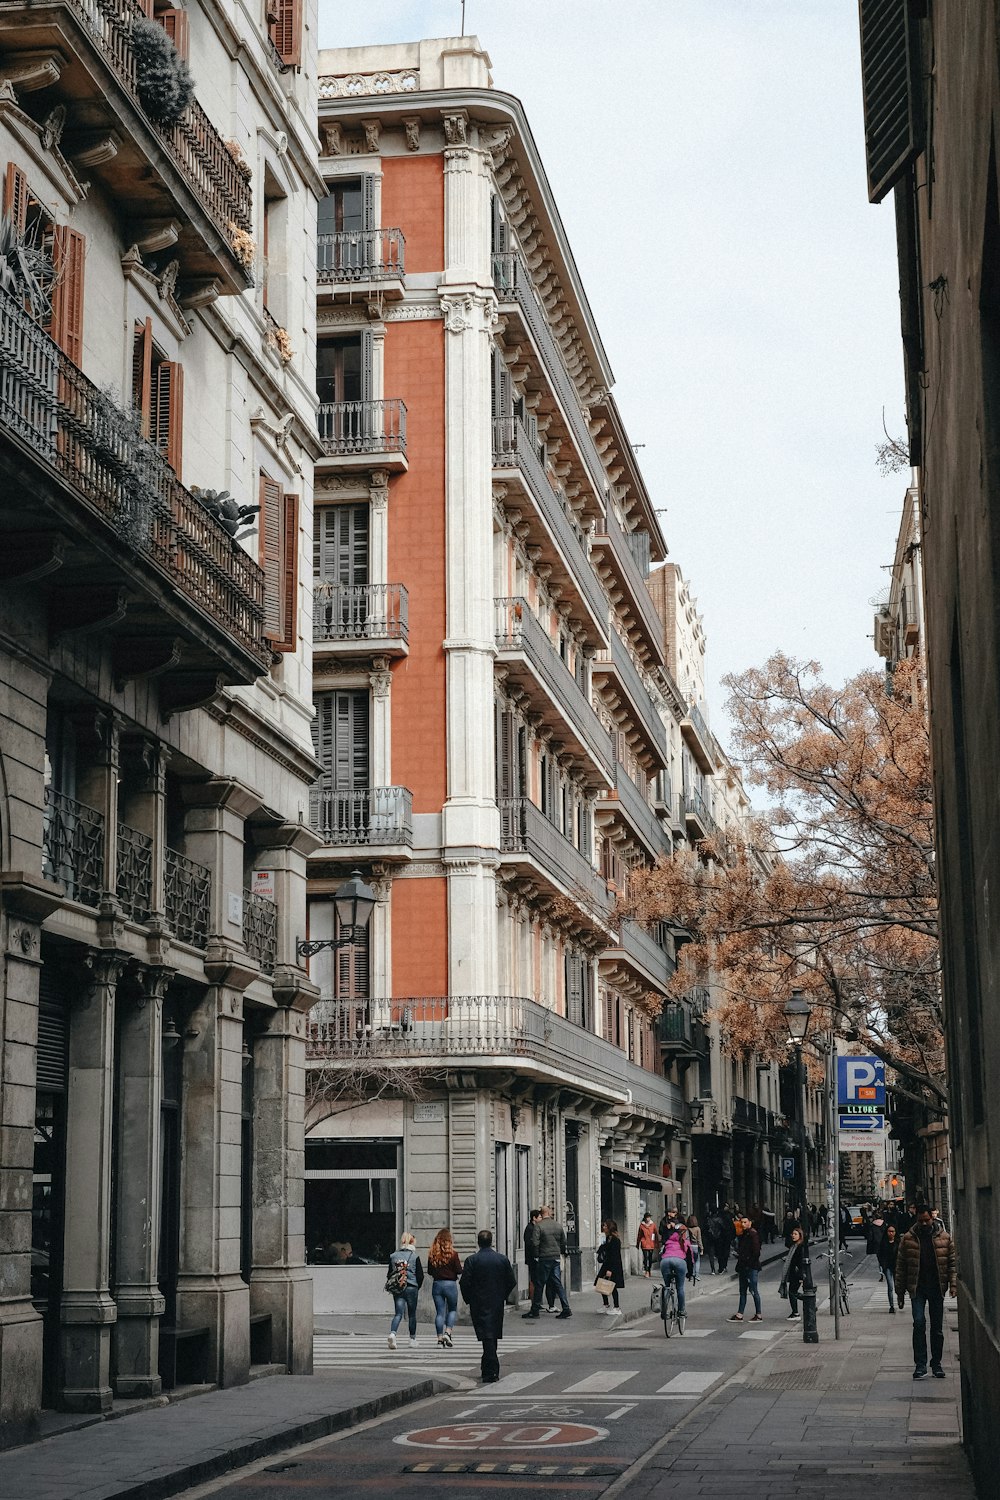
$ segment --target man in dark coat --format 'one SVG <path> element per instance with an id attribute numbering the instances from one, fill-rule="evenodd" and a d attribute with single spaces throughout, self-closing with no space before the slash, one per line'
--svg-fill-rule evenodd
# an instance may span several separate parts
<path id="1" fill-rule="evenodd" d="M 509 1259 L 492 1248 L 492 1230 L 485 1229 L 478 1232 L 478 1251 L 466 1260 L 459 1284 L 464 1301 L 469 1305 L 475 1333 L 482 1346 L 481 1371 L 483 1383 L 496 1383 L 500 1378 L 497 1344 L 503 1333 L 504 1308 L 507 1298 L 516 1285 L 516 1275 Z"/>

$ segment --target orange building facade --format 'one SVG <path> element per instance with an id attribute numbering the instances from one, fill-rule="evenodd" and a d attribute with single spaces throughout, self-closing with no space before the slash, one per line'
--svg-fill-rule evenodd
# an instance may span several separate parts
<path id="1" fill-rule="evenodd" d="M 478 1228 L 490 1223 L 500 1248 L 518 1259 L 529 1207 L 548 1201 L 568 1229 L 571 1276 L 586 1275 L 604 1216 L 616 1216 L 631 1244 L 633 1220 L 683 1194 L 690 1163 L 689 1106 L 706 1046 L 699 1016 L 684 1004 L 651 1021 L 647 996 L 662 994 L 675 965 L 674 933 L 619 921 L 614 907 L 633 870 L 688 838 L 680 789 L 684 701 L 667 667 L 664 628 L 646 581 L 667 550 L 612 396 L 612 375 L 520 103 L 493 88 L 488 59 L 473 37 L 321 54 L 319 132 L 327 198 L 320 206 L 317 283 L 319 433 L 325 450 L 315 476 L 314 681 L 316 752 L 322 768 L 309 815 L 322 844 L 310 858 L 309 936 L 337 936 L 332 894 L 355 867 L 378 895 L 366 940 L 311 961 L 322 999 L 312 1014 L 304 1213 L 318 1309 L 382 1304 L 382 1261 L 405 1228 L 425 1247 L 444 1223 L 470 1251 Z M 702 731 L 701 759 L 710 765 L 713 741 Z"/>

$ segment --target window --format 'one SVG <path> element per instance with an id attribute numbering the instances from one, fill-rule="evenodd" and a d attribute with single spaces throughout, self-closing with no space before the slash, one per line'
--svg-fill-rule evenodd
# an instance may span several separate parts
<path id="1" fill-rule="evenodd" d="M 370 710 L 369 695 L 362 691 L 341 691 L 317 695 L 313 732 L 315 753 L 322 766 L 321 782 L 335 792 L 367 789 L 369 785 L 369 730 Z"/>
<path id="2" fill-rule="evenodd" d="M 189 18 L 186 10 L 179 8 L 168 8 L 155 13 L 152 18 L 165 30 L 180 58 L 186 61 L 189 56 Z"/>
<path id="3" fill-rule="evenodd" d="M 59 347 L 78 367 L 82 360 L 83 305 L 85 254 L 85 237 L 77 231 L 54 224 L 50 215 L 30 188 L 25 173 L 13 163 L 8 163 L 4 180 L 3 211 L 28 245 L 41 249 L 51 256 L 55 275 L 52 287 L 43 289 L 51 294 L 51 305 L 42 324 Z"/>
<path id="4" fill-rule="evenodd" d="M 368 583 L 369 551 L 369 508 L 365 505 L 327 507 L 317 511 L 315 521 L 314 550 L 314 571 L 318 581 L 348 585 L 362 585 Z"/>
<path id="5" fill-rule="evenodd" d="M 317 348 L 317 394 L 322 404 L 365 399 L 370 394 L 371 380 L 370 336 L 358 335 L 321 341 Z"/>
<path id="6" fill-rule="evenodd" d="M 142 431 L 180 477 L 182 448 L 183 404 L 183 369 L 179 363 L 167 360 L 153 340 L 151 318 L 142 323 L 136 323 L 134 330 L 132 385 L 133 407 L 141 415 Z"/>
<path id="7" fill-rule="evenodd" d="M 299 66 L 301 62 L 302 32 L 302 0 L 267 0 L 268 34 L 282 62 L 287 66 Z"/>
<path id="8" fill-rule="evenodd" d="M 345 232 L 361 231 L 373 227 L 374 213 L 374 175 L 368 174 L 362 177 L 341 180 L 327 184 L 327 194 L 318 204 L 318 232 L 320 236 Z"/>
<path id="9" fill-rule="evenodd" d="M 298 562 L 299 501 L 298 495 L 283 493 L 278 482 L 261 472 L 259 489 L 260 521 L 259 529 L 260 549 L 259 559 L 265 573 L 265 634 L 275 652 L 294 652 L 297 644 Z"/>
<path id="10" fill-rule="evenodd" d="M 311 1264 L 347 1266 L 385 1263 L 398 1242 L 397 1209 L 398 1142 L 383 1140 L 343 1140 L 314 1138 L 305 1142 L 305 1228 L 307 1261 Z"/>

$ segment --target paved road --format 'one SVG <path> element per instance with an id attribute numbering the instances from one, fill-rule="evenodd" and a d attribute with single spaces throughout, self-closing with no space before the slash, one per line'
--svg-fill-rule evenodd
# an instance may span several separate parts
<path id="1" fill-rule="evenodd" d="M 776 1267 L 765 1273 L 765 1321 L 761 1324 L 727 1322 L 734 1305 L 733 1285 L 708 1279 L 690 1298 L 685 1336 L 665 1340 L 660 1321 L 652 1316 L 620 1328 L 614 1319 L 598 1319 L 577 1296 L 578 1316 L 565 1322 L 546 1317 L 536 1324 L 509 1317 L 501 1354 L 503 1375 L 499 1385 L 484 1387 L 478 1383 L 479 1347 L 463 1329 L 453 1351 L 440 1351 L 422 1329 L 416 1350 L 405 1339 L 397 1353 L 387 1351 L 384 1333 L 317 1335 L 316 1369 L 340 1377 L 349 1369 L 390 1366 L 447 1378 L 453 1390 L 333 1440 L 324 1440 L 245 1470 L 239 1477 L 188 1491 L 189 1500 L 212 1495 L 227 1500 L 286 1500 L 290 1494 L 305 1496 L 397 1490 L 418 1500 L 443 1493 L 453 1500 L 495 1489 L 542 1490 L 588 1500 L 601 1494 L 735 1372 L 789 1331 L 786 1305 L 775 1296 Z"/>

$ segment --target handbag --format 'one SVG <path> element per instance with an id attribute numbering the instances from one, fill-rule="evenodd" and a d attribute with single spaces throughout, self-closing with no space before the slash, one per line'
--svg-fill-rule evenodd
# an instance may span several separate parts
<path id="1" fill-rule="evenodd" d="M 600 1277 L 595 1281 L 594 1286 L 595 1290 L 605 1297 L 610 1296 L 615 1290 L 616 1284 L 613 1278 L 605 1275 Z"/>

